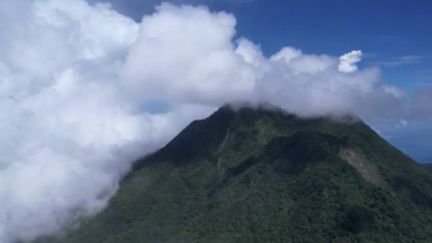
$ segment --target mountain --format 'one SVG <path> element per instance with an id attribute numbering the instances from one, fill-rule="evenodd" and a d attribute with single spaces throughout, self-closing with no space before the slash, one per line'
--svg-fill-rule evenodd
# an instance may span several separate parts
<path id="1" fill-rule="evenodd" d="M 235 110 L 226 105 L 206 119 L 193 122 L 161 150 L 135 163 L 133 170 L 122 182 L 118 193 L 114 196 L 105 210 L 95 217 L 84 222 L 76 229 L 70 230 L 64 237 L 41 242 L 82 243 L 200 242 L 432 242 L 432 174 L 389 144 L 359 119 L 348 116 L 338 117 L 300 118 L 275 108 L 241 108 Z"/>

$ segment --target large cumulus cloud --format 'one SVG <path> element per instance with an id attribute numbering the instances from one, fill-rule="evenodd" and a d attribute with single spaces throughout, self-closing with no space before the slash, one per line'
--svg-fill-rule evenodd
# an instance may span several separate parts
<path id="1" fill-rule="evenodd" d="M 127 170 L 134 159 L 163 145 L 192 120 L 206 116 L 219 106 L 229 101 L 267 102 L 304 116 L 351 112 L 372 118 L 391 105 L 397 105 L 403 95 L 397 88 L 381 83 L 379 70 L 374 68 L 359 70 L 356 65 L 362 53 L 355 52 L 339 57 L 304 53 L 292 47 L 285 47 L 270 57 L 264 56 L 258 45 L 244 38 L 235 39 L 236 17 L 224 12 L 214 13 L 203 7 L 159 5 L 153 14 L 145 16 L 140 23 L 118 13 L 105 4 L 90 5 L 85 0 L 28 0 L 26 1 L 0 1 L 0 54 L 0 129 L 2 136 L 0 141 L 0 242 L 8 243 L 17 240 L 30 240 L 42 235 L 58 232 L 63 226 L 83 216 L 100 211 L 116 189 L 117 183 Z M 148 110 L 148 106 L 155 103 L 163 103 L 166 108 L 156 112 Z"/>

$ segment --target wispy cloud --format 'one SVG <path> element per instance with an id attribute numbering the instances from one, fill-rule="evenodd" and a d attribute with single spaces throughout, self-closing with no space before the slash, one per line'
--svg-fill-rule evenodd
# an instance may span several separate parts
<path id="1" fill-rule="evenodd" d="M 416 82 L 417 85 L 425 87 L 432 87 L 432 78 L 430 78 L 429 81 L 424 81 Z"/>
<path id="2" fill-rule="evenodd" d="M 372 61 L 371 64 L 386 67 L 396 67 L 404 65 L 410 65 L 419 64 L 423 63 L 426 58 L 424 56 L 416 55 L 403 55 L 405 56 L 389 57 L 376 57 L 372 58 L 377 60 Z"/>
<path id="3" fill-rule="evenodd" d="M 379 57 L 373 58 L 377 60 L 375 60 L 371 62 L 371 64 L 379 66 L 388 67 L 396 67 L 404 65 L 410 65 L 423 63 L 425 61 L 426 57 L 418 55 L 404 55 L 406 56 L 388 57 Z"/>

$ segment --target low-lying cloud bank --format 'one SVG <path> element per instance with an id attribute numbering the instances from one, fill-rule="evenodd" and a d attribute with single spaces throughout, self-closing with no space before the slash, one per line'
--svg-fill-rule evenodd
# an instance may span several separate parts
<path id="1" fill-rule="evenodd" d="M 119 180 L 127 171 L 132 160 L 163 145 L 192 120 L 206 116 L 219 106 L 229 101 L 265 102 L 280 106 L 291 112 L 306 116 L 350 112 L 366 117 L 390 115 L 397 111 L 404 94 L 399 89 L 380 82 L 380 71 L 375 68 L 358 69 L 357 64 L 361 59 L 362 51 L 353 51 L 339 57 L 303 53 L 298 49 L 287 47 L 270 57 L 264 57 L 258 45 L 244 38 L 235 39 L 236 17 L 223 12 L 210 12 L 206 7 L 159 5 L 152 15 L 144 16 L 140 24 L 118 13 L 105 4 L 90 5 L 85 0 L 27 0 L 29 1 L 0 1 L 0 54 L 0 130 L 2 135 L 0 141 L 0 242 L 10 243 L 16 240 L 31 240 L 40 236 L 57 232 L 66 224 L 84 215 L 89 215 L 102 209 L 115 190 Z M 419 104 L 427 102 L 431 95 L 426 94 L 418 96 Z M 160 105 L 166 108 L 156 111 L 149 109 Z"/>

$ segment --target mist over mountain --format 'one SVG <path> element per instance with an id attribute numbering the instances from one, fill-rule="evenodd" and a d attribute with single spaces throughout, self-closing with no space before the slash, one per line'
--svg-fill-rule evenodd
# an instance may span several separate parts
<path id="1" fill-rule="evenodd" d="M 133 171 L 122 181 L 119 191 L 112 199 L 107 208 L 98 215 L 83 222 L 75 229 L 70 229 L 57 239 L 45 239 L 38 242 L 72 243 L 115 242 L 119 243 L 140 242 L 426 242 L 432 238 L 432 174 L 385 141 L 358 118 L 352 116 L 301 118 L 276 108 L 224 106 L 206 119 L 194 121 L 163 148 L 135 163 Z"/>

